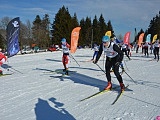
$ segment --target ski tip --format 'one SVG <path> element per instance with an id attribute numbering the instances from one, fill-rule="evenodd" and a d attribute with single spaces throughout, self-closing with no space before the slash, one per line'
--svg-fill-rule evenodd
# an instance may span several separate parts
<path id="1" fill-rule="evenodd" d="M 13 75 L 11 74 L 4 74 L 0 75 L 0 77 L 9 75 Z"/>

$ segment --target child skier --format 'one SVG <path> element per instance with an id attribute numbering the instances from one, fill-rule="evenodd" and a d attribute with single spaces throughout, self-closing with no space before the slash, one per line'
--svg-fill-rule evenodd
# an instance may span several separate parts
<path id="1" fill-rule="evenodd" d="M 62 62 L 64 67 L 64 70 L 62 71 L 64 71 L 66 75 L 68 75 L 68 71 L 69 57 L 69 51 L 70 45 L 67 43 L 65 38 L 62 38 L 61 43 L 62 43 L 61 47 L 62 47 L 63 54 L 62 58 Z"/>
<path id="2" fill-rule="evenodd" d="M 114 42 L 110 41 L 110 40 L 109 36 L 103 36 L 102 41 L 103 42 L 100 46 L 98 54 L 95 61 L 92 62 L 96 64 L 98 61 L 103 51 L 105 52 L 106 56 L 106 64 L 105 62 L 106 76 L 108 81 L 108 85 L 103 89 L 108 90 L 110 90 L 112 87 L 111 79 L 110 70 L 113 65 L 113 69 L 114 73 L 118 80 L 120 84 L 121 90 L 122 91 L 124 91 L 125 87 L 123 83 L 122 77 L 121 76 L 119 72 L 119 66 L 123 59 L 123 55 L 124 56 L 122 51 L 121 50 Z"/>
<path id="3" fill-rule="evenodd" d="M 7 57 L 2 53 L 2 49 L 0 47 L 0 66 L 2 66 L 2 65 L 7 59 Z M 2 76 L 3 72 L 0 68 L 0 76 L 1 74 Z"/>

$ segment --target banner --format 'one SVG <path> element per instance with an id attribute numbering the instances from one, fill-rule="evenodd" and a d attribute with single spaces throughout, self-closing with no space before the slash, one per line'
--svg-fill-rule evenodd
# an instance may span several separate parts
<path id="1" fill-rule="evenodd" d="M 138 44 L 140 47 L 143 41 L 144 33 L 141 33 L 138 40 Z"/>
<path id="2" fill-rule="evenodd" d="M 146 38 L 146 42 L 150 43 L 151 41 L 150 37 L 151 39 L 151 34 L 148 34 Z"/>
<path id="3" fill-rule="evenodd" d="M 152 42 L 153 44 L 155 42 L 157 38 L 157 34 L 155 35 L 154 36 Z"/>
<path id="4" fill-rule="evenodd" d="M 71 51 L 70 49 L 71 53 L 75 53 L 77 48 L 79 36 L 79 32 L 81 28 L 82 27 L 77 27 L 73 29 L 71 35 Z"/>
<path id="5" fill-rule="evenodd" d="M 111 37 L 111 31 L 107 31 L 105 34 L 105 36 L 107 36 Z"/>
<path id="6" fill-rule="evenodd" d="M 127 32 L 124 37 L 123 43 L 129 45 L 130 43 L 130 36 L 131 32 Z"/>
<path id="7" fill-rule="evenodd" d="M 6 32 L 7 30 L 7 56 L 9 57 L 13 56 L 18 53 L 20 49 L 19 46 L 19 39 L 18 41 L 19 37 L 20 23 L 19 17 L 13 19 L 8 23 L 7 27 Z"/>

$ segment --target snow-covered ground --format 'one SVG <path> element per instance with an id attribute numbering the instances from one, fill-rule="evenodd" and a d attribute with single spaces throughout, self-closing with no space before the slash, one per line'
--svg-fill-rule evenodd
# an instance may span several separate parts
<path id="1" fill-rule="evenodd" d="M 88 61 L 92 58 L 93 52 L 91 49 L 79 49 L 73 56 L 77 61 L 80 65 L 80 68 L 77 64 L 73 59 L 71 59 L 70 68 L 71 71 L 77 71 L 71 73 L 70 76 L 61 77 L 61 74 L 50 72 L 55 70 L 64 69 L 61 62 L 62 54 L 60 51 L 54 52 L 46 52 L 34 54 L 18 55 L 14 56 L 10 58 L 7 64 L 11 67 L 9 71 L 3 69 L 5 73 L 15 72 L 11 75 L 9 75 L 0 77 L 0 120 L 155 120 L 160 114 L 160 63 L 155 61 L 149 61 L 153 59 L 153 54 L 148 57 L 142 57 L 142 54 L 138 53 L 136 54 L 134 50 L 131 56 L 132 60 L 128 61 L 126 57 L 124 58 L 125 62 L 124 63 L 127 74 L 122 75 L 125 85 L 129 84 L 128 88 L 120 98 L 114 105 L 111 105 L 116 98 L 118 94 L 119 88 L 113 91 L 108 92 L 81 102 L 80 100 L 93 94 L 103 89 L 107 85 L 107 81 L 105 75 L 98 66 Z M 112 72 L 112 78 L 113 86 L 119 86 L 119 83 Z M 98 63 L 98 64 L 103 70 L 104 59 L 102 56 Z M 132 78 L 132 79 L 128 76 L 129 74 Z M 132 81 L 136 81 L 136 84 Z"/>

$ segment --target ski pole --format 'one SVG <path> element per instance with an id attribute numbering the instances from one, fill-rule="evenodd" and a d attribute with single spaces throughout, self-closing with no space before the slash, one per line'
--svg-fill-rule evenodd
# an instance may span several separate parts
<path id="1" fill-rule="evenodd" d="M 125 71 L 124 72 L 128 75 L 129 79 L 130 77 L 132 81 L 136 84 L 138 83 Z M 121 69 L 121 66 L 120 67 Z"/>
<path id="2" fill-rule="evenodd" d="M 19 72 L 19 73 L 24 74 L 21 72 L 13 68 L 10 68 L 10 69 L 13 69 L 15 71 Z M 9 68 L 8 68 L 9 69 Z"/>
<path id="3" fill-rule="evenodd" d="M 103 67 L 105 71 L 105 64 L 104 60 L 105 56 L 105 52 L 103 58 Z"/>
<path id="4" fill-rule="evenodd" d="M 101 70 L 102 71 L 106 74 L 106 73 L 96 62 L 96 64 Z"/>
<path id="5" fill-rule="evenodd" d="M 129 70 L 125 61 L 124 59 L 124 63 L 128 71 L 129 71 Z"/>
<path id="6" fill-rule="evenodd" d="M 7 59 L 8 64 L 7 65 L 7 69 L 9 72 L 9 68 L 12 69 L 11 72 L 13 70 L 18 72 L 22 74 L 23 74 L 23 73 L 11 67 L 9 67 L 8 63 L 9 65 L 9 61 Z"/>
<path id="7" fill-rule="evenodd" d="M 71 56 L 75 61 L 78 65 L 80 68 L 80 66 L 74 57 L 70 54 Z"/>
<path id="8" fill-rule="evenodd" d="M 130 77 L 132 81 L 136 84 L 138 83 L 134 80 L 133 79 L 126 71 L 124 71 L 128 76 L 129 77 Z M 104 70 L 97 64 L 96 65 L 106 74 Z"/>

